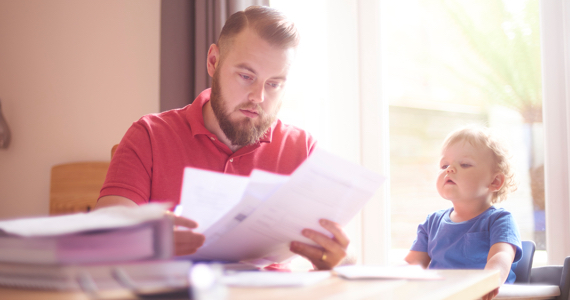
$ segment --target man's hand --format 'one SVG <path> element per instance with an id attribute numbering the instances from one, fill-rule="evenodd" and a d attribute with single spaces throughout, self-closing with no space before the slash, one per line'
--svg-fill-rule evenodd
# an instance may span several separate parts
<path id="1" fill-rule="evenodd" d="M 339 224 L 322 218 L 319 222 L 321 226 L 329 231 L 333 234 L 333 239 L 319 232 L 309 229 L 304 229 L 302 232 L 303 235 L 321 246 L 322 248 L 313 246 L 303 243 L 297 241 L 293 241 L 290 246 L 290 251 L 291 251 L 304 257 L 311 261 L 315 268 L 321 270 L 329 270 L 340 264 L 347 255 L 347 249 L 350 241 Z"/>
<path id="2" fill-rule="evenodd" d="M 189 229 L 197 228 L 199 226 L 196 222 L 186 218 L 174 215 L 171 211 L 164 212 L 172 219 L 174 226 L 174 241 L 175 255 L 187 255 L 195 253 L 198 248 L 202 246 L 205 240 L 205 236 L 194 232 Z M 136 203 L 129 199 L 121 196 L 106 196 L 100 198 L 96 204 L 95 209 L 112 206 L 119 205 L 130 207 L 134 207 L 138 206 Z"/>
<path id="3" fill-rule="evenodd" d="M 196 233 L 190 230 L 191 229 L 198 227 L 198 225 L 196 222 L 186 218 L 169 214 L 173 218 L 174 228 L 174 237 L 175 255 L 179 256 L 192 254 L 196 252 L 198 248 L 202 246 L 205 240 L 205 236 L 199 233 Z"/>

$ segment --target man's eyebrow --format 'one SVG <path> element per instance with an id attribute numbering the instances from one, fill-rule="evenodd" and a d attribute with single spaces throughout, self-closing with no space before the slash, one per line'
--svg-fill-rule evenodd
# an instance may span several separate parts
<path id="1" fill-rule="evenodd" d="M 244 69 L 254 74 L 258 74 L 257 73 L 254 69 L 247 65 L 243 63 L 236 65 L 237 68 Z"/>
<path id="2" fill-rule="evenodd" d="M 257 72 L 252 68 L 246 64 L 242 63 L 235 66 L 239 69 L 244 69 L 254 74 L 255 75 L 257 75 Z M 277 77 L 273 77 L 270 79 L 286 81 L 286 76 L 275 76 Z"/>
<path id="3" fill-rule="evenodd" d="M 278 77 L 273 77 L 270 79 L 277 80 L 286 81 L 287 78 L 284 76 L 276 76 Z"/>

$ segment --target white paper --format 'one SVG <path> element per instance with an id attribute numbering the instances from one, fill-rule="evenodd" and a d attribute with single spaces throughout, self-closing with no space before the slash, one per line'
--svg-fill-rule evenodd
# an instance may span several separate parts
<path id="1" fill-rule="evenodd" d="M 423 269 L 421 266 L 417 265 L 391 266 L 379 266 L 357 265 L 352 265 L 348 266 L 342 266 L 334 268 L 334 270 L 338 275 L 347 279 L 403 279 L 426 280 L 432 280 L 443 279 L 436 271 Z"/>
<path id="2" fill-rule="evenodd" d="M 286 180 L 272 183 L 271 179 L 266 179 L 266 189 L 259 188 L 260 185 L 253 184 L 244 192 L 242 202 L 250 203 L 252 208 L 240 218 L 240 222 L 234 222 L 213 234 L 205 231 L 206 243 L 194 254 L 187 257 L 192 259 L 201 260 L 239 261 L 260 258 L 275 262 L 282 262 L 295 255 L 289 251 L 289 243 L 295 240 L 311 244 L 315 243 L 301 235 L 302 228 L 310 228 L 331 236 L 331 234 L 320 226 L 318 222 L 321 218 L 329 219 L 343 226 L 347 224 L 373 195 L 385 178 L 354 163 L 349 162 L 320 149 L 315 149 L 311 156 Z M 229 214 L 220 219 L 224 222 L 235 218 L 237 214 Z M 259 173 L 254 176 L 268 176 L 267 174 Z M 236 211 L 243 210 L 244 205 Z M 255 179 L 259 183 L 261 179 Z"/>
<path id="3" fill-rule="evenodd" d="M 160 203 L 142 205 L 137 207 L 114 206 L 102 208 L 88 213 L 79 213 L 67 215 L 17 219 L 4 221 L 0 221 L 0 231 L 21 236 L 46 236 L 75 233 L 84 231 L 115 228 L 131 226 L 162 218 L 169 205 Z"/>
<path id="4" fill-rule="evenodd" d="M 210 226 L 203 232 L 207 238 L 203 246 L 206 246 L 215 241 L 229 230 L 236 226 L 250 215 L 271 195 L 285 182 L 288 180 L 289 176 L 280 175 L 259 170 L 254 170 L 250 176 L 248 184 L 240 202 L 228 210 L 223 217 L 219 219 L 211 226 Z"/>
<path id="5" fill-rule="evenodd" d="M 243 272 L 237 272 L 228 274 L 223 276 L 221 282 L 226 285 L 237 287 L 285 287 L 306 286 L 311 285 L 331 277 L 330 271 L 308 272 L 282 272 L 260 271 L 255 271 L 251 272 L 245 271 Z"/>
<path id="6" fill-rule="evenodd" d="M 208 228 L 222 217 L 239 202 L 242 198 L 249 181 L 248 177 L 232 175 L 192 168 L 185 168 L 184 173 L 183 186 L 180 204 L 182 208 L 181 215 L 197 222 L 199 226 L 195 231 L 201 233 L 208 229 Z"/>

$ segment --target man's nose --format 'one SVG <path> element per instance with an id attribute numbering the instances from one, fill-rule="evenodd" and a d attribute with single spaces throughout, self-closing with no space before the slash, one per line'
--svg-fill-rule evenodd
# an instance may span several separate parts
<path id="1" fill-rule="evenodd" d="M 250 95 L 249 97 L 251 102 L 257 103 L 261 103 L 264 102 L 264 98 L 265 98 L 264 94 L 264 90 L 265 84 L 262 82 L 257 82 L 251 85 Z"/>

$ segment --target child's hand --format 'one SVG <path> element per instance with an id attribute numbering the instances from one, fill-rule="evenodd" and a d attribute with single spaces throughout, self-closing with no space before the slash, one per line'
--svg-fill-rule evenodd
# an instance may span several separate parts
<path id="1" fill-rule="evenodd" d="M 482 300 L 490 300 L 496 297 L 499 291 L 499 288 L 497 288 L 495 289 L 482 297 Z"/>
<path id="2" fill-rule="evenodd" d="M 419 265 L 423 267 L 425 269 L 427 268 L 431 261 L 431 259 L 427 253 L 428 252 L 415 251 L 411 250 L 405 258 L 406 262 L 412 265 Z"/>

